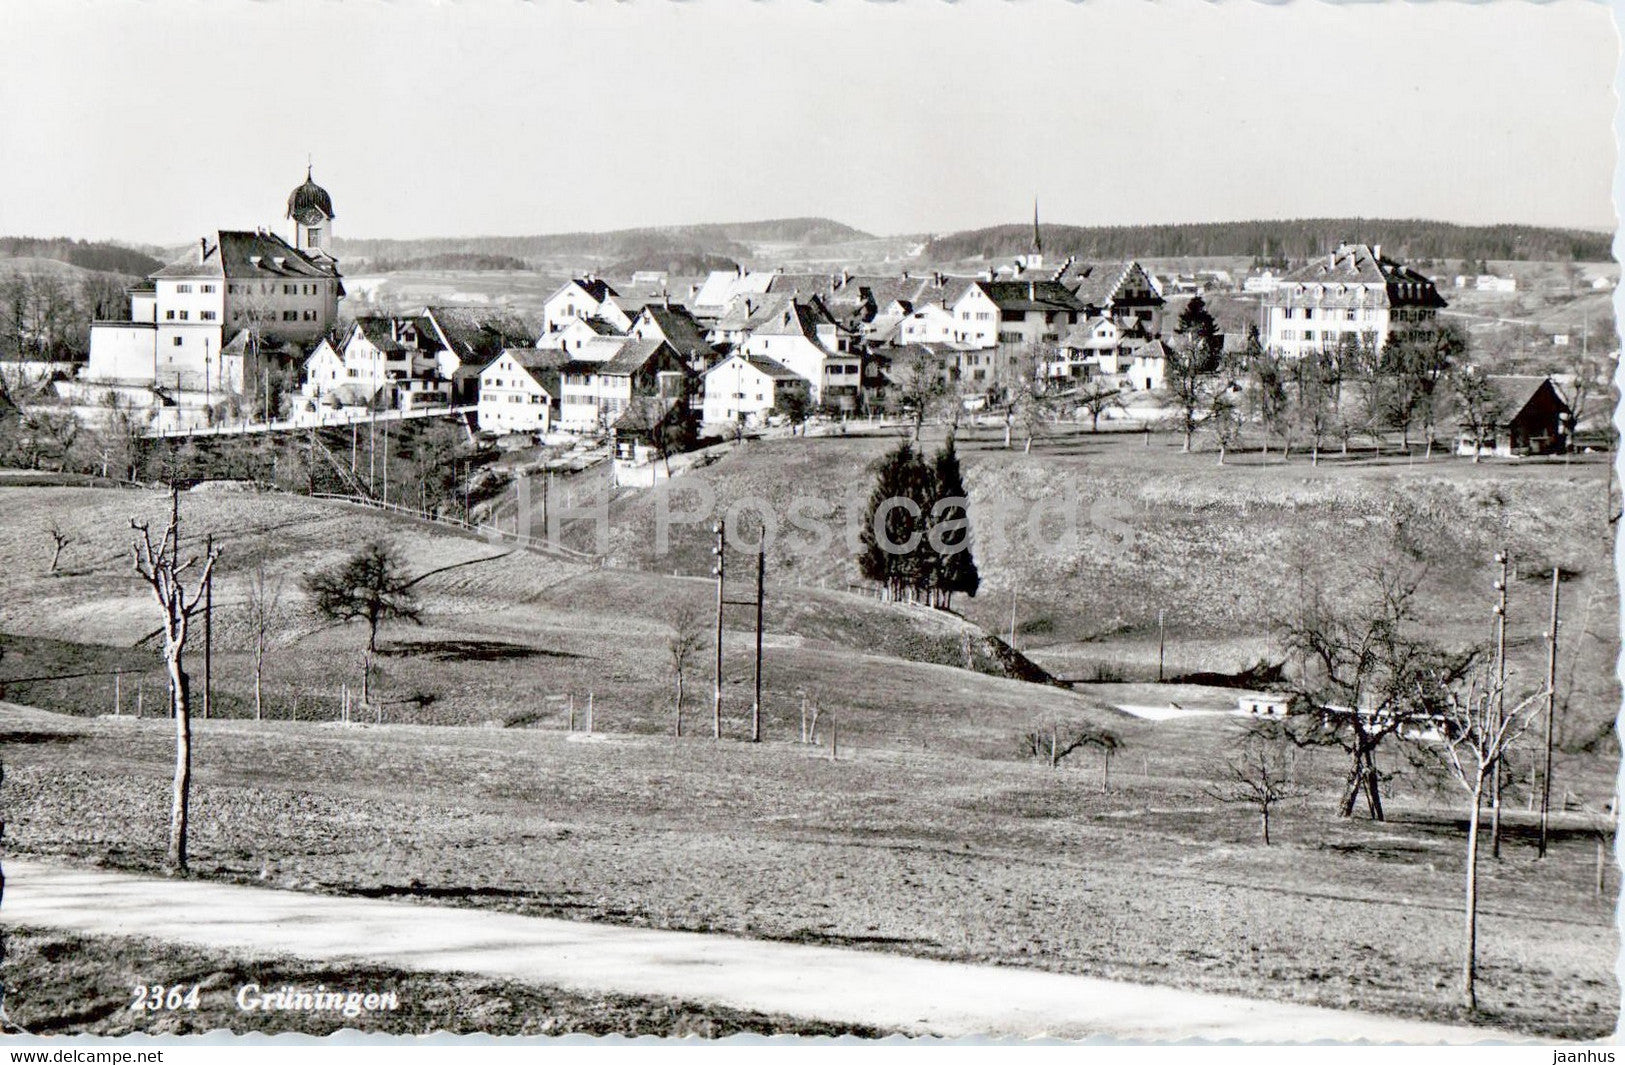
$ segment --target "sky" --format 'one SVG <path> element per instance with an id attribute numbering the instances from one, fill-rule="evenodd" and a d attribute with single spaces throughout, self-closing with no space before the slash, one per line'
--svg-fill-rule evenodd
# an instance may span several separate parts
<path id="1" fill-rule="evenodd" d="M 1341 4 L 1109 0 L 624 0 L 395 0 L 5 0 L 6 34 L 24 42 L 0 63 L 0 233 L 180 244 L 212 229 L 282 223 L 286 197 L 313 159 L 316 179 L 333 194 L 339 238 L 526 234 L 824 215 L 877 234 L 941 232 L 1026 219 L 1037 196 L 1046 222 L 1099 225 L 1327 216 L 1420 217 L 1467 223 L 1509 222 L 1611 229 L 1617 36 L 1609 7 L 1589 0 Z"/>

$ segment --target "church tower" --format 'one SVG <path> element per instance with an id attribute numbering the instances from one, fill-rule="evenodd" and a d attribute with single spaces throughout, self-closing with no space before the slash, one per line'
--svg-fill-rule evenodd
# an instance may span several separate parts
<path id="1" fill-rule="evenodd" d="M 308 165 L 306 181 L 290 193 L 286 216 L 294 222 L 294 247 L 313 256 L 319 255 L 331 258 L 332 223 L 335 216 L 329 192 L 313 182 L 311 169 Z"/>

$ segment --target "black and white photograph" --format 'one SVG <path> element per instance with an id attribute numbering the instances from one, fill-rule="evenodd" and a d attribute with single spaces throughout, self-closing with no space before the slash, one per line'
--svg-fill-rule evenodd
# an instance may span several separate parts
<path id="1" fill-rule="evenodd" d="M 0 1044 L 12 1061 L 212 1060 L 270 1034 L 320 1057 L 368 1046 L 480 1054 L 455 1037 L 520 1037 L 514 1047 L 632 1036 L 684 1047 L 956 1042 L 1160 1045 L 1194 1058 L 1221 1044 L 1523 1045 L 1539 1061 L 1611 1061 L 1620 1015 L 1618 434 L 1616 8 L 1604 3 L 1207 3 L 1196 0 L 7 0 L 0 71 Z"/>

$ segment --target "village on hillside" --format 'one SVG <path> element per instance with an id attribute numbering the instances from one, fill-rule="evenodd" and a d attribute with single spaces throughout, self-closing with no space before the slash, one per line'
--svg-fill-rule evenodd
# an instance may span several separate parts
<path id="1" fill-rule="evenodd" d="M 1402 259 L 1351 231 L 1312 255 L 1214 261 L 1053 256 L 1035 206 L 1023 253 L 965 263 L 822 261 L 682 272 L 514 265 L 404 269 L 335 255 L 339 201 L 308 172 L 271 226 L 213 232 L 131 285 L 98 272 L 74 289 L 38 264 L 0 273 L 10 313 L 0 335 L 0 488 L 12 516 L 0 541 L 0 716 L 29 746 L 4 752 L 11 847 L 20 849 L 24 963 L 63 950 L 175 959 L 25 894 L 76 861 L 264 890 L 304 925 L 313 889 L 347 907 L 384 896 L 467 905 L 470 943 L 499 915 L 592 922 L 617 951 L 616 924 L 769 942 L 754 972 L 794 970 L 801 945 L 1058 973 L 1182 989 L 1149 1031 L 1462 1040 L 1482 1032 L 1588 1039 L 1617 1021 L 1612 945 L 1617 592 L 1608 558 L 1621 503 L 1614 478 L 1612 265 Z M 1044 1027 L 993 993 L 953 1022 L 933 1003 L 901 1016 L 899 990 L 854 1006 L 690 986 L 641 955 L 628 965 L 687 1004 L 633 998 L 622 1015 L 574 998 L 522 1009 L 524 980 L 579 980 L 543 967 L 498 990 L 449 976 L 462 1004 L 435 1021 L 361 1014 L 373 1030 L 484 1029 L 832 1032 L 1129 1033 L 1089 995 Z M 1235 1016 L 1228 995 L 1272 1002 L 1269 1023 L 1175 1021 L 1187 1006 Z M 1395 890 L 1449 919 L 1384 931 Z M 393 971 L 413 931 L 345 947 Z M 243 1010 L 190 991 L 202 1012 L 181 1025 L 241 1027 Z M 268 803 L 302 811 L 242 834 L 240 812 Z M 23 980 L 9 1001 L 34 1020 L 55 1009 Z M 105 828 L 107 796 L 144 813 Z M 115 1010 L 97 1031 L 147 1031 Z M 340 948 L 315 938 L 298 949 L 320 960 Z M 407 996 L 440 993 L 402 975 Z"/>
<path id="2" fill-rule="evenodd" d="M 1517 292 L 1516 277 L 1460 274 L 1437 280 L 1352 235 L 1309 260 L 1251 270 L 1153 270 L 1143 262 L 1046 258 L 1036 204 L 1028 252 L 969 274 L 927 269 L 890 275 L 741 266 L 688 279 L 653 270 L 612 278 L 586 271 L 563 281 L 536 307 L 468 300 L 448 278 L 446 300 L 403 308 L 350 299 L 334 249 L 335 199 L 309 175 L 288 196 L 282 227 L 215 232 L 132 288 L 81 332 L 83 350 L 63 345 L 45 295 L 19 289 L 3 408 L 19 413 L 29 461 L 67 467 L 63 437 L 117 418 L 125 431 L 148 435 L 281 431 L 401 418 L 450 418 L 507 449 L 540 445 L 607 448 L 626 483 L 649 483 L 670 473 L 670 459 L 711 439 L 885 417 L 1002 420 L 1007 433 L 1085 421 L 1093 428 L 1172 429 L 1228 447 L 1244 436 L 1313 448 L 1397 434 L 1473 457 L 1553 454 L 1597 443 L 1582 432 L 1602 430 L 1612 336 L 1544 335 L 1545 373 L 1470 350 L 1470 317 L 1449 316 L 1447 295 Z M 1588 290 L 1612 284 L 1606 274 L 1581 280 Z"/>

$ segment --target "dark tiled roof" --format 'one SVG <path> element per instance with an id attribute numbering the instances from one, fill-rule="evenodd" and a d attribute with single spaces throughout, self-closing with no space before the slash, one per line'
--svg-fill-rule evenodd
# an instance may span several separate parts
<path id="1" fill-rule="evenodd" d="M 712 349 L 705 336 L 705 330 L 691 314 L 681 305 L 650 304 L 643 309 L 642 316 L 648 319 L 654 330 L 680 352 L 686 355 L 696 352 L 710 353 Z"/>
<path id="2" fill-rule="evenodd" d="M 511 312 L 448 306 L 427 306 L 422 319 L 430 322 L 449 349 L 461 359 L 488 362 L 504 348 L 532 346 L 536 334 L 530 324 Z"/>
<path id="3" fill-rule="evenodd" d="M 1501 400 L 1500 420 L 1504 422 L 1512 420 L 1528 405 L 1549 381 L 1549 377 L 1537 375 L 1489 375 L 1487 380 L 1500 396 Z M 1558 398 L 1567 406 L 1567 400 L 1557 391 Z"/>
<path id="4" fill-rule="evenodd" d="M 974 283 L 1002 310 L 1027 310 L 1084 312 L 1085 306 L 1072 292 L 1058 282 L 1046 280 L 1022 281 L 991 281 L 979 280 Z"/>
<path id="5" fill-rule="evenodd" d="M 1447 306 L 1432 281 L 1411 268 L 1381 256 L 1370 246 L 1362 244 L 1342 244 L 1333 252 L 1284 275 L 1272 296 L 1275 303 L 1294 303 L 1296 295 L 1294 285 L 1334 286 L 1341 284 L 1361 287 L 1380 284 L 1388 306 L 1417 306 L 1438 308 Z M 1325 305 L 1338 305 L 1334 291 L 1331 302 Z"/>
<path id="6" fill-rule="evenodd" d="M 207 246 L 201 262 L 193 255 L 164 267 L 148 277 L 161 278 L 296 279 L 335 279 L 338 273 L 330 260 L 317 260 L 291 246 L 278 235 L 264 231 L 218 231 L 215 245 Z"/>

